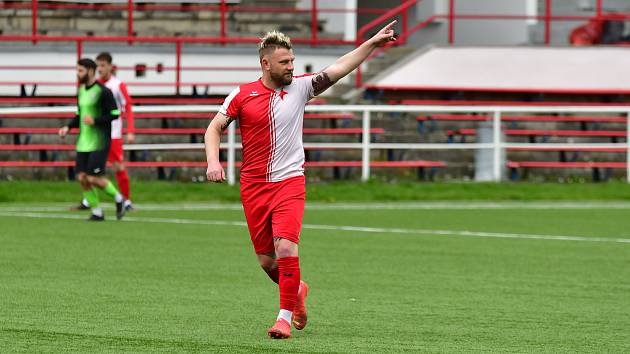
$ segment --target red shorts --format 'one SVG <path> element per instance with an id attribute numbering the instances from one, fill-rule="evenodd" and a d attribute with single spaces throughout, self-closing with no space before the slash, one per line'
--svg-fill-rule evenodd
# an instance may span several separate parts
<path id="1" fill-rule="evenodd" d="M 280 237 L 298 244 L 299 240 L 305 203 L 305 176 L 297 176 L 278 182 L 248 182 L 241 180 L 241 197 L 252 243 L 257 254 L 267 254 L 275 252 L 273 237 Z"/>
<path id="2" fill-rule="evenodd" d="M 124 160 L 123 147 L 123 140 L 121 139 L 111 139 L 111 143 L 108 156 L 108 162 L 121 162 Z"/>

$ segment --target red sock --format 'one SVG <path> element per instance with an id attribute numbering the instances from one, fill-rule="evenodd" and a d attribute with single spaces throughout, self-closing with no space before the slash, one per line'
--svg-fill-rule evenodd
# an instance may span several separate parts
<path id="1" fill-rule="evenodd" d="M 125 199 L 130 199 L 129 175 L 128 174 L 127 170 L 122 170 L 124 171 L 120 171 L 116 172 L 116 178 L 120 191 L 123 195 Z"/>
<path id="2" fill-rule="evenodd" d="M 280 303 L 280 309 L 284 309 L 289 311 L 293 311 L 297 301 L 297 296 L 300 283 L 300 276 L 299 257 L 286 257 L 277 259 L 279 275 Z"/>
<path id="3" fill-rule="evenodd" d="M 275 268 L 269 271 L 265 270 L 266 274 L 268 275 L 271 280 L 277 284 L 279 284 L 279 271 L 278 267 Z"/>

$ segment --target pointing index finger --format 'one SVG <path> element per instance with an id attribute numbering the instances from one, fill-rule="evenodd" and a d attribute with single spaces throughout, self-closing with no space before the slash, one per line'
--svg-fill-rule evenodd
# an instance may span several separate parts
<path id="1" fill-rule="evenodd" d="M 385 31 L 390 30 L 392 26 L 397 23 L 397 20 L 395 20 L 391 22 L 382 29 Z"/>

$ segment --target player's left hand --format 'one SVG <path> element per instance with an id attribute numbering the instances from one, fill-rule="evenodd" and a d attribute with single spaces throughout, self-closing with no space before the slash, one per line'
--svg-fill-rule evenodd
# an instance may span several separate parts
<path id="1" fill-rule="evenodd" d="M 135 135 L 133 133 L 129 133 L 126 135 L 126 139 L 127 143 L 133 143 L 135 139 Z"/>
<path id="2" fill-rule="evenodd" d="M 393 25 L 398 21 L 394 20 L 387 25 L 383 28 L 376 34 L 370 39 L 373 43 L 375 45 L 380 47 L 386 44 L 386 43 L 396 41 L 395 34 L 394 30 L 392 29 Z"/>
<path id="3" fill-rule="evenodd" d="M 89 125 L 94 125 L 94 120 L 93 118 L 89 116 L 85 116 L 83 119 L 84 124 Z"/>

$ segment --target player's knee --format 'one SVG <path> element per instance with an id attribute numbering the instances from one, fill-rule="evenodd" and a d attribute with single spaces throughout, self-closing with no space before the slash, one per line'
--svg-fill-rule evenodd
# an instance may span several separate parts
<path id="1" fill-rule="evenodd" d="M 277 258 L 282 258 L 286 257 L 297 256 L 297 246 L 296 244 L 286 240 L 280 240 L 282 241 L 276 243 L 275 246 L 275 250 Z"/>

